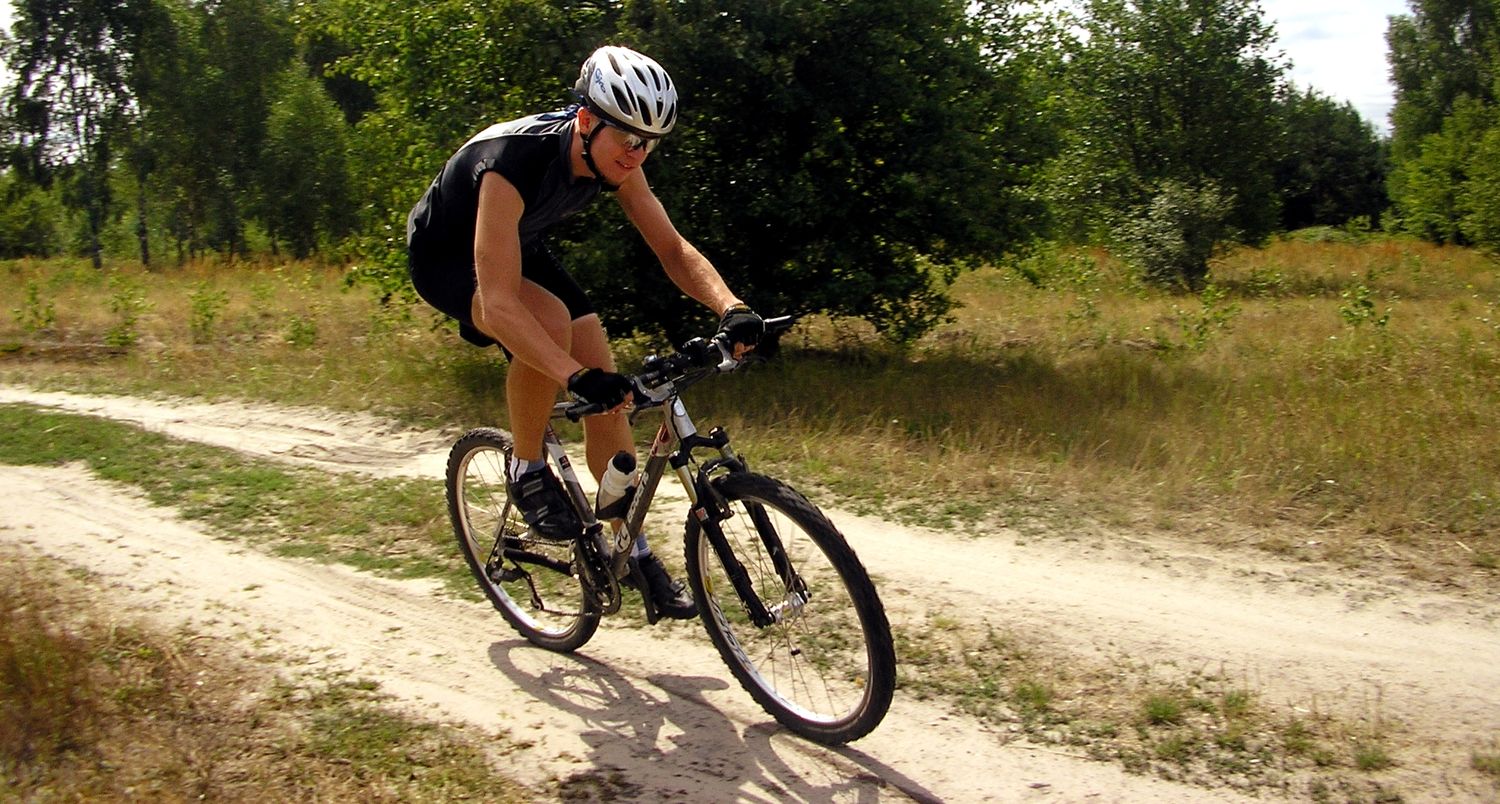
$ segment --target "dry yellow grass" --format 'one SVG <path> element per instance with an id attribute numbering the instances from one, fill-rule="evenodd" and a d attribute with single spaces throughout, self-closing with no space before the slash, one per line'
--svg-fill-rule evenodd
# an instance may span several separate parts
<path id="1" fill-rule="evenodd" d="M 963 304 L 952 321 L 906 352 L 880 345 L 859 323 L 810 319 L 787 339 L 786 360 L 695 389 L 695 409 L 705 421 L 724 422 L 752 458 L 851 503 L 922 521 L 1002 522 L 1022 526 L 1079 516 L 1235 540 L 1249 538 L 1276 550 L 1293 535 L 1317 531 L 1327 558 L 1356 562 L 1417 553 L 1439 562 L 1432 575 L 1492 585 L 1500 547 L 1500 290 L 1495 261 L 1477 252 L 1393 238 L 1363 242 L 1285 240 L 1231 254 L 1213 269 L 1213 290 L 1199 297 L 1141 287 L 1124 268 L 1100 252 L 1044 252 L 1018 267 L 981 269 L 961 277 L 953 292 Z M 58 310 L 50 332 L 27 332 L 18 315 L 0 321 L 0 340 L 15 347 L 0 366 L 0 379 L 92 389 L 239 396 L 391 412 L 412 421 L 453 427 L 504 422 L 499 356 L 463 345 L 422 306 L 382 308 L 363 290 L 346 291 L 340 270 L 306 265 L 250 266 L 200 265 L 154 273 L 123 268 L 102 279 L 83 266 L 10 262 L 0 310 L 22 310 L 29 285 Z M 79 348 L 50 355 L 42 343 L 101 344 L 122 316 L 108 302 L 131 288 L 149 301 L 137 324 L 139 343 L 104 357 Z M 625 366 L 647 346 L 623 343 Z"/>

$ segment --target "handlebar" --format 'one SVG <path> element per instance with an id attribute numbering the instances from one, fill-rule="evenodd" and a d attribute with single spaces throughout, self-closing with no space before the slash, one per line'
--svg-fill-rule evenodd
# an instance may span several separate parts
<path id="1" fill-rule="evenodd" d="M 695 373 L 705 376 L 733 371 L 757 355 L 751 351 L 737 361 L 733 355 L 732 346 L 722 332 L 710 338 L 697 337 L 683 344 L 672 355 L 647 357 L 639 373 L 627 376 L 635 390 L 638 408 L 651 407 L 655 404 L 639 405 L 640 399 L 655 403 L 663 401 L 650 392 L 656 388 L 677 382 Z M 584 417 L 607 412 L 605 407 L 597 403 L 562 402 L 553 409 L 575 422 Z M 795 324 L 801 316 L 793 314 L 766 319 L 762 344 L 775 341 Z"/>

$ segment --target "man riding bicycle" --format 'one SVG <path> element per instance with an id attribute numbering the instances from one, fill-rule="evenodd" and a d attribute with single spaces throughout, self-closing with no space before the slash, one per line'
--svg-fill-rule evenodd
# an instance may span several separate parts
<path id="1" fill-rule="evenodd" d="M 601 405 L 612 413 L 584 419 L 587 463 L 597 481 L 617 451 L 635 452 L 628 420 L 622 413 L 633 393 L 629 380 L 617 372 L 603 327 L 586 294 L 550 252 L 542 237 L 547 229 L 594 201 L 601 190 L 610 190 L 679 289 L 720 315 L 720 329 L 733 345 L 737 357 L 755 346 L 765 327 L 761 318 L 731 292 L 712 263 L 680 235 L 647 182 L 641 165 L 677 121 L 677 90 L 665 70 L 654 60 L 628 48 L 608 46 L 596 50 L 584 63 L 574 90 L 580 103 L 565 109 L 500 123 L 481 131 L 452 156 L 408 216 L 409 273 L 422 299 L 457 321 L 462 338 L 481 347 L 498 344 L 511 362 L 505 385 L 514 449 L 508 470 L 509 492 L 531 529 L 546 538 L 565 540 L 579 535 L 582 526 L 542 455 L 543 436 L 559 389 L 565 387 L 578 401 Z M 683 620 L 696 614 L 695 604 L 681 583 L 672 579 L 642 536 L 633 549 L 658 611 Z"/>

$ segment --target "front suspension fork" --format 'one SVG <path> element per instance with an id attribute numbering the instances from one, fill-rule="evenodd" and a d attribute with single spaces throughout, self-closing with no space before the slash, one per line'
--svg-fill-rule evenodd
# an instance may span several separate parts
<path id="1" fill-rule="evenodd" d="M 739 559 L 719 523 L 733 516 L 728 503 L 713 487 L 710 476 L 715 470 L 726 469 L 731 472 L 747 471 L 745 464 L 728 446 L 728 435 L 720 428 L 716 428 L 706 436 L 694 435 L 683 439 L 683 449 L 673 456 L 673 465 L 692 500 L 692 514 L 717 555 L 736 593 L 744 605 L 751 622 L 758 628 L 764 628 L 782 620 L 787 611 L 798 609 L 807 598 L 805 585 L 794 571 L 780 539 L 762 505 L 746 502 L 745 507 L 758 536 L 788 594 L 786 600 L 768 609 L 743 563 Z M 716 449 L 722 456 L 709 462 L 695 472 L 691 468 L 691 450 L 699 447 Z M 790 608 L 787 601 L 796 601 Z"/>

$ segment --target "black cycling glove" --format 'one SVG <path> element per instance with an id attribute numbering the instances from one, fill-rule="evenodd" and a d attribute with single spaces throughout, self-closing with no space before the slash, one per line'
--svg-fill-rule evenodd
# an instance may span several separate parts
<path id="1" fill-rule="evenodd" d="M 719 326 L 719 333 L 725 335 L 731 347 L 737 344 L 752 348 L 758 344 L 765 329 L 764 320 L 746 304 L 736 304 L 724 311 Z"/>
<path id="2" fill-rule="evenodd" d="M 584 368 L 573 374 L 568 380 L 567 390 L 582 403 L 599 405 L 608 410 L 616 407 L 633 396 L 633 385 L 624 375 L 605 371 L 599 368 Z"/>

